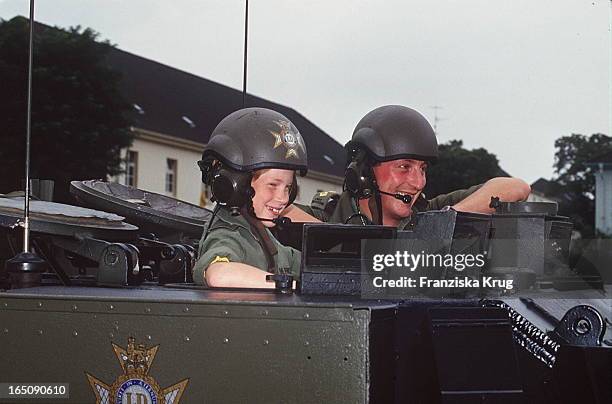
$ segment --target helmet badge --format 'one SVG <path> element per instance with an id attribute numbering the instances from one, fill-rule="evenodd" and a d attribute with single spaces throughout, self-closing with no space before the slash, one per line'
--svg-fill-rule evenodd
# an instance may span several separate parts
<path id="1" fill-rule="evenodd" d="M 292 132 L 291 129 L 291 125 L 288 121 L 278 120 L 280 121 L 273 121 L 279 126 L 280 130 L 276 132 L 271 130 L 269 132 L 274 136 L 275 140 L 273 148 L 275 149 L 282 145 L 286 148 L 285 160 L 291 157 L 299 158 L 298 149 L 298 145 L 303 151 L 305 148 L 301 142 L 301 139 L 299 135 Z"/>

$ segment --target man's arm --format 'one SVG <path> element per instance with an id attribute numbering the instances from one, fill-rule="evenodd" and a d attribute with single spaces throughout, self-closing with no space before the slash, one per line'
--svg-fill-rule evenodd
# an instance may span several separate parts
<path id="1" fill-rule="evenodd" d="M 513 202 L 526 200 L 529 195 L 531 190 L 529 185 L 524 181 L 518 178 L 498 177 L 489 180 L 485 183 L 476 191 L 464 199 L 453 206 L 454 210 L 460 211 L 482 213 L 493 213 L 495 210 L 489 207 L 491 197 L 499 197 L 501 202 Z"/>
<path id="2" fill-rule="evenodd" d="M 208 266 L 205 272 L 205 279 L 207 284 L 211 287 L 224 287 L 247 288 L 274 288 L 276 283 L 266 281 L 266 275 L 272 274 L 247 264 L 234 262 L 217 262 Z"/>

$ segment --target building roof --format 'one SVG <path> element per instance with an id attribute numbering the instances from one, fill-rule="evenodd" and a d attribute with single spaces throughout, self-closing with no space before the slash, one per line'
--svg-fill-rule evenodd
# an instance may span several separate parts
<path id="1" fill-rule="evenodd" d="M 126 100 L 134 106 L 132 117 L 136 127 L 146 130 L 202 143 L 206 143 L 215 126 L 226 116 L 236 110 L 242 108 L 242 92 L 221 84 L 121 50 L 113 47 L 107 55 L 108 66 L 122 73 L 121 90 Z M 302 134 L 307 146 L 309 169 L 322 173 L 343 178 L 346 157 L 343 146 L 294 109 L 281 105 L 247 93 L 246 107 L 265 107 L 281 113 L 289 118 Z"/>
<path id="2" fill-rule="evenodd" d="M 552 200 L 557 200 L 559 194 L 562 194 L 562 187 L 554 181 L 550 181 L 543 178 L 540 178 L 531 184 L 531 193 L 541 196 L 546 197 Z"/>
<path id="3" fill-rule="evenodd" d="M 531 188 L 532 192 L 536 192 L 542 195 L 547 195 L 549 192 L 550 194 L 552 182 L 547 180 L 543 178 L 540 178 L 531 184 Z"/>

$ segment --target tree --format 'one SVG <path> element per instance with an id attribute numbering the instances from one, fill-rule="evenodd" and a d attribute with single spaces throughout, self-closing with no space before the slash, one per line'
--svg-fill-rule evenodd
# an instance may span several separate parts
<path id="1" fill-rule="evenodd" d="M 585 195 L 593 195 L 595 191 L 595 180 L 593 168 L 586 165 L 598 156 L 608 153 L 612 150 L 612 138 L 601 133 L 597 133 L 587 137 L 580 134 L 573 134 L 569 136 L 563 136 L 555 141 L 555 146 L 556 150 L 554 167 L 556 176 L 554 180 L 561 185 L 568 187 L 573 191 Z"/>
<path id="2" fill-rule="evenodd" d="M 599 155 L 603 155 L 612 151 L 612 137 L 598 133 L 590 136 L 575 134 L 561 137 L 554 142 L 556 150 L 554 167 L 556 176 L 551 180 L 558 185 L 552 196 L 559 200 L 559 213 L 568 216 L 573 219 L 576 228 L 585 236 L 594 236 L 594 228 L 595 206 L 593 198 L 595 191 L 595 185 L 594 168 L 587 163 L 595 161 Z"/>
<path id="3" fill-rule="evenodd" d="M 463 147 L 463 142 L 459 140 L 452 140 L 447 143 L 439 145 L 439 156 L 438 161 L 434 164 L 429 166 L 427 173 L 427 183 L 424 191 L 428 198 L 434 197 L 440 194 L 447 193 L 459 189 L 467 188 L 476 184 L 482 183 L 493 177 L 504 176 L 509 176 L 499 167 L 497 157 L 483 148 L 468 150 Z"/>
<path id="4" fill-rule="evenodd" d="M 33 71 L 33 88 L 31 142 L 31 178 L 55 179 L 55 200 L 63 202 L 71 201 L 69 193 L 69 181 L 82 179 L 103 178 L 120 173 L 120 150 L 130 145 L 132 141 L 127 114 L 130 108 L 119 92 L 120 75 L 105 65 L 105 56 L 111 47 L 108 41 L 97 42 L 98 34 L 91 29 L 71 28 L 67 31 L 35 24 Z M 16 17 L 8 21 L 0 20 L 0 76 L 5 90 L 0 98 L 0 121 L 2 125 L 0 140 L 0 193 L 21 189 L 24 175 L 26 120 L 28 45 L 29 26 L 28 20 L 22 17 Z"/>

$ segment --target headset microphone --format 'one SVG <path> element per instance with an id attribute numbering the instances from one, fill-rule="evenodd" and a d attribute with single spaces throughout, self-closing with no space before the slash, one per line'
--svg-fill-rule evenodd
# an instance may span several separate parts
<path id="1" fill-rule="evenodd" d="M 391 196 L 401 201 L 406 204 L 410 204 L 412 200 L 412 196 L 407 194 L 395 193 L 395 194 L 382 191 L 383 190 L 378 190 L 380 193 L 386 195 Z"/>
<path id="2" fill-rule="evenodd" d="M 289 217 L 281 216 L 278 217 L 273 219 L 262 218 L 255 216 L 254 216 L 257 220 L 271 222 L 280 227 L 288 225 L 292 223 L 291 219 Z"/>

